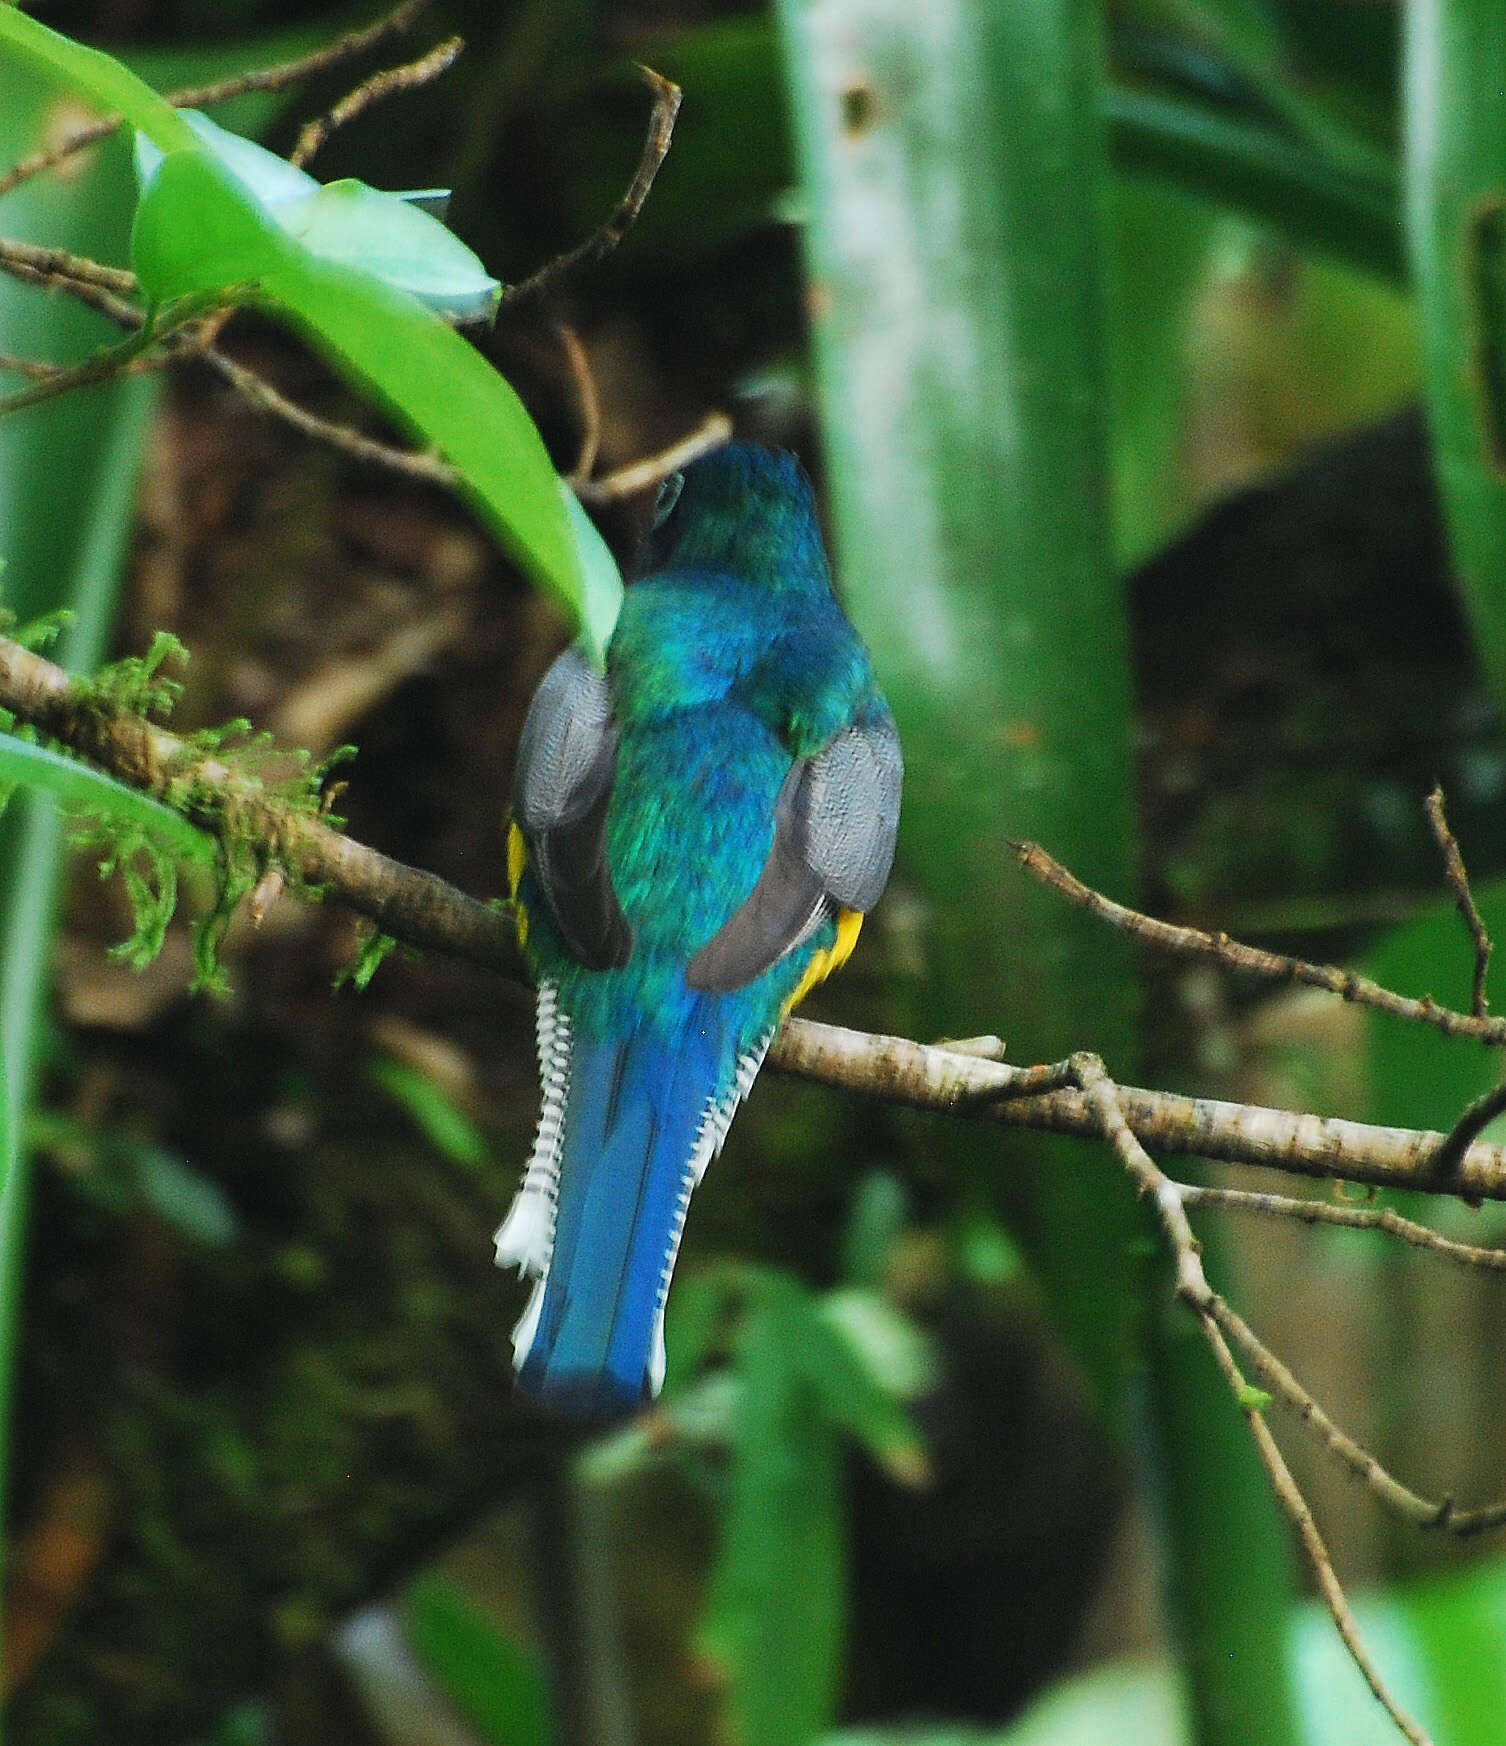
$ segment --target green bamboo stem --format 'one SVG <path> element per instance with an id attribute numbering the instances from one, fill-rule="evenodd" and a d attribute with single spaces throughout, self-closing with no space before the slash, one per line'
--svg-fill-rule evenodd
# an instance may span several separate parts
<path id="1" fill-rule="evenodd" d="M 900 877 L 917 889 L 910 946 L 922 969 L 904 986 L 902 1024 L 965 1035 L 1007 1026 L 1012 1059 L 1048 1059 L 1090 1045 L 1124 1066 L 1133 1056 L 1133 990 L 1128 964 L 1109 942 L 1011 876 L 1007 840 L 1029 835 L 1059 848 L 1099 888 L 1131 889 L 1130 704 L 1124 604 L 1112 560 L 1107 458 L 1100 15 L 1089 0 L 1001 6 L 989 0 L 782 0 L 779 8 L 804 196 L 816 370 L 841 579 L 899 718 L 908 762 Z M 1154 1471 L 1186 1477 L 1166 1515 L 1171 1560 L 1193 1586 L 1177 1619 L 1199 1625 L 1181 1644 L 1207 1746 L 1287 1746 L 1296 1738 L 1282 1640 L 1289 1585 L 1282 1531 L 1267 1496 L 1214 1496 L 1192 1482 L 1207 1466 L 1254 1465 L 1239 1418 L 1210 1377 L 1180 1369 L 1157 1400 Z M 1127 1257 L 1140 1230 L 1126 1187 L 1106 1157 L 1100 1169 L 1041 1170 L 1028 1211 L 1032 1259 L 1109 1421 L 1120 1411 L 1130 1343 Z M 997 1147 L 977 1136 L 947 1137 L 963 1169 L 997 1181 Z"/>

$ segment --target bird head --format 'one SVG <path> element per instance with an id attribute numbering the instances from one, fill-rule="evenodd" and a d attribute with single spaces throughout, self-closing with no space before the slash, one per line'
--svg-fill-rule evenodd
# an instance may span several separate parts
<path id="1" fill-rule="evenodd" d="M 801 465 L 791 453 L 745 444 L 730 444 L 696 460 L 661 485 L 653 522 L 638 549 L 634 569 L 640 575 L 677 571 L 724 572 L 765 581 L 772 586 L 830 585 L 812 487 Z"/>

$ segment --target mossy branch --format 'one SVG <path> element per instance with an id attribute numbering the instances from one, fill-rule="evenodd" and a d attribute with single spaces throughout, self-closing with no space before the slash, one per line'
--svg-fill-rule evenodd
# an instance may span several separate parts
<path id="1" fill-rule="evenodd" d="M 139 792 L 156 799 L 214 840 L 219 860 L 220 896 L 215 912 L 222 923 L 269 869 L 278 868 L 292 890 L 307 897 L 331 893 L 386 934 L 413 945 L 457 953 L 482 964 L 518 973 L 520 962 L 511 918 L 428 873 L 413 869 L 343 835 L 324 809 L 324 783 L 330 761 L 315 767 L 304 753 L 283 753 L 243 723 L 184 737 L 149 719 L 170 698 L 171 684 L 158 671 L 168 648 L 160 639 L 147 657 L 109 669 L 96 680 L 78 678 L 7 637 L 0 637 L 0 705 L 15 717 Z"/>

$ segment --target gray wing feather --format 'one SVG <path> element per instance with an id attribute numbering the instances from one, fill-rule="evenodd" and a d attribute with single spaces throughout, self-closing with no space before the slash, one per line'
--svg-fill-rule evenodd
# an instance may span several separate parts
<path id="1" fill-rule="evenodd" d="M 724 992 L 750 982 L 806 940 L 837 906 L 866 913 L 882 894 L 893 859 L 903 770 L 896 729 L 887 710 L 873 710 L 812 758 L 794 763 L 776 801 L 774 838 L 770 854 L 749 897 L 691 961 L 686 974 L 689 986 L 707 992 Z"/>
<path id="2" fill-rule="evenodd" d="M 570 648 L 559 657 L 546 674 L 532 699 L 520 741 L 514 788 L 514 812 L 528 847 L 530 863 L 556 926 L 570 953 L 592 969 L 606 969 L 628 962 L 633 937 L 614 891 L 606 858 L 606 823 L 617 759 L 617 735 L 607 683 L 582 650 Z"/>
<path id="3" fill-rule="evenodd" d="M 806 860 L 822 877 L 827 894 L 839 905 L 865 914 L 876 904 L 886 884 L 894 853 L 903 771 L 897 732 L 892 718 L 886 710 L 841 733 L 809 765 L 805 796 Z"/>

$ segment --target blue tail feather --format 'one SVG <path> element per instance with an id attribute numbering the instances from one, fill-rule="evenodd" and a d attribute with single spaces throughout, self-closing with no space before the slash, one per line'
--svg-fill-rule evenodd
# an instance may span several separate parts
<path id="1" fill-rule="evenodd" d="M 590 1417 L 631 1411 L 654 1391 L 653 1365 L 664 1281 L 709 1103 L 733 1078 L 727 1055 L 733 1046 L 715 998 L 696 1002 L 695 1021 L 676 1037 L 645 1026 L 623 1038 L 595 1040 L 577 1036 L 573 1043 L 554 1242 L 535 1330 L 519 1370 L 520 1386 L 556 1408 Z"/>

